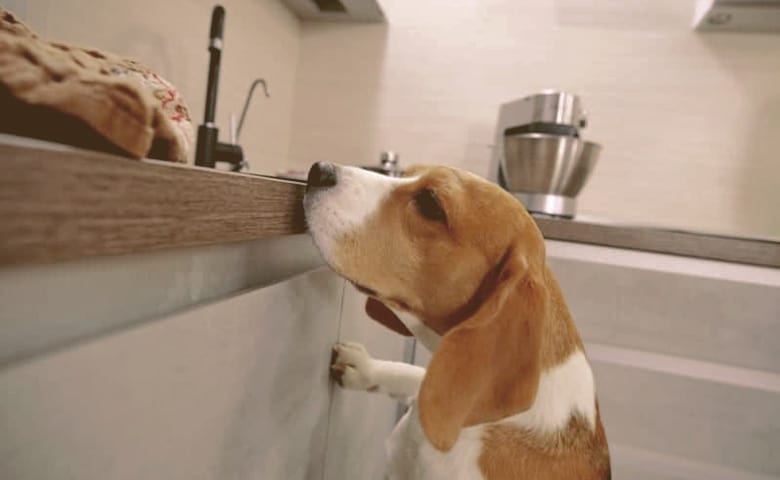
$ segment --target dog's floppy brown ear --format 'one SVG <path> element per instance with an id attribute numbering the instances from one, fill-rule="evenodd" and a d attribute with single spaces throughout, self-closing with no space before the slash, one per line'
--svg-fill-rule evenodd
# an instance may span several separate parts
<path id="1" fill-rule="evenodd" d="M 404 336 L 414 336 L 395 314 L 392 310 L 379 301 L 371 297 L 366 300 L 365 311 L 370 317 L 391 330 Z"/>
<path id="2" fill-rule="evenodd" d="M 479 423 L 494 421 L 528 409 L 535 399 L 540 373 L 539 352 L 542 320 L 547 302 L 546 288 L 542 277 L 543 267 L 530 271 L 524 258 L 516 252 L 509 251 L 495 272 L 490 293 L 473 314 L 445 334 L 431 361 L 421 386 L 418 401 L 421 424 L 428 439 L 437 450 L 447 451 L 454 445 L 462 428 Z"/>

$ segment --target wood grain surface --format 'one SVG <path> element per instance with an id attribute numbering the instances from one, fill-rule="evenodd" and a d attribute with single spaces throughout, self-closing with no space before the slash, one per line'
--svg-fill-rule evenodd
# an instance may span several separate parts
<path id="1" fill-rule="evenodd" d="M 305 232 L 305 222 L 302 207 L 303 183 L 255 175 L 239 174 L 155 161 L 136 161 L 116 156 L 64 147 L 54 148 L 42 142 L 19 145 L 0 143 L 0 266 L 33 263 L 50 263 L 87 257 L 134 253 L 171 248 L 235 242 Z M 730 237 L 679 231 L 536 217 L 545 238 L 780 268 L 780 243 L 769 240 Z"/>
<path id="2" fill-rule="evenodd" d="M 535 216 L 536 222 L 546 239 L 575 242 L 684 256 L 771 267 L 780 268 L 780 243 L 769 240 L 732 237 L 681 231 L 622 225 L 603 224 L 563 219 Z"/>
<path id="3" fill-rule="evenodd" d="M 305 224 L 302 208 L 303 184 L 259 176 L 231 173 L 154 161 L 137 161 L 105 154 L 65 148 L 58 149 L 0 144 L 0 266 L 31 263 L 49 263 L 94 256 L 124 254 L 179 247 L 235 242 L 305 232 Z"/>

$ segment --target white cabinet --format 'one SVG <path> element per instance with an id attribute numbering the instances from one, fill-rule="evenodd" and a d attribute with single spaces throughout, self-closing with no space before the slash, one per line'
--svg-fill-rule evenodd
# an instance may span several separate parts
<path id="1" fill-rule="evenodd" d="M 759 479 L 780 477 L 780 461 L 775 450 L 780 441 L 780 365 L 777 360 L 780 349 L 780 270 L 768 268 L 548 240 L 548 256 L 585 343 L 595 376 L 602 415 L 611 448 L 614 478 L 647 479 Z"/>
<path id="2" fill-rule="evenodd" d="M 360 478 L 381 480 L 384 474 L 384 440 L 395 422 L 396 404 L 380 395 L 342 391 L 329 382 L 331 347 L 338 338 L 363 341 L 378 357 L 401 360 L 404 339 L 369 320 L 363 312 L 364 297 L 349 287 L 331 271 L 320 269 L 265 288 L 241 292 L 233 296 L 78 342 L 0 367 L 0 478 L 17 480 L 77 478 L 83 480 L 160 478 L 165 479 L 250 479 L 278 480 Z"/>
<path id="3" fill-rule="evenodd" d="M 780 477 L 780 458 L 775 454 L 780 441 L 780 364 L 777 360 L 780 349 L 780 270 L 776 269 L 558 241 L 547 241 L 548 262 L 558 280 L 584 342 L 595 376 L 601 413 L 610 446 L 613 478 L 637 480 L 764 480 Z M 415 363 L 426 367 L 431 354 L 418 347 Z"/>

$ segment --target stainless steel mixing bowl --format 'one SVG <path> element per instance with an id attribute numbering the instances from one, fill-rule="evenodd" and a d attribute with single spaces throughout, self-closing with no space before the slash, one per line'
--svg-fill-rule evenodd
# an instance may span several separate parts
<path id="1" fill-rule="evenodd" d="M 601 149 L 600 145 L 573 137 L 531 133 L 505 136 L 504 153 L 505 157 L 502 161 L 502 173 L 508 191 L 516 192 L 537 193 L 551 195 L 559 195 L 572 198 L 576 197 L 584 185 L 595 165 Z"/>

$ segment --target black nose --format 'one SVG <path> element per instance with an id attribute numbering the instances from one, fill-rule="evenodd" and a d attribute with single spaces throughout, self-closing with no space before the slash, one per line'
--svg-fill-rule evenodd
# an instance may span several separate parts
<path id="1" fill-rule="evenodd" d="M 328 187 L 336 185 L 337 181 L 336 174 L 336 168 L 333 164 L 325 162 L 316 162 L 310 169 L 308 174 L 307 185 L 309 187 Z"/>

